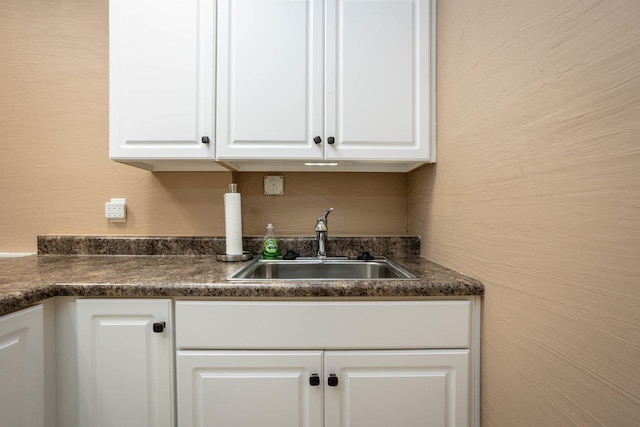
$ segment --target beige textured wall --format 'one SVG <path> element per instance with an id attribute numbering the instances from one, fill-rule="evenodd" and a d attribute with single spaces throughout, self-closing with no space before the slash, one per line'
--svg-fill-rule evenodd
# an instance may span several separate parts
<path id="1" fill-rule="evenodd" d="M 422 235 L 422 255 L 477 278 L 485 283 L 482 352 L 482 426 L 640 426 L 640 1 L 497 0 L 493 1 L 448 0 L 439 2 L 438 23 L 438 164 L 409 173 L 409 232 Z"/>
<path id="2" fill-rule="evenodd" d="M 336 207 L 329 224 L 336 234 L 405 234 L 408 214 L 409 232 L 423 235 L 423 255 L 483 280 L 487 287 L 483 324 L 483 426 L 511 426 L 636 425 L 640 423 L 640 228 L 640 4 L 636 1 L 602 1 L 448 0 L 439 2 L 439 163 L 408 174 L 409 210 L 406 205 L 406 177 L 401 174 L 285 174 L 285 197 L 261 197 L 261 174 L 240 174 L 246 234 L 260 235 L 265 222 L 272 221 L 283 235 L 309 235 L 319 208 Z M 0 1 L 0 135 L 0 252 L 34 251 L 37 233 L 85 234 L 222 235 L 223 229 L 222 195 L 232 178 L 230 173 L 150 173 L 107 161 L 108 28 L 106 0 Z M 112 225 L 103 219 L 103 203 L 113 196 L 129 198 L 129 223 Z"/>
<path id="3" fill-rule="evenodd" d="M 108 161 L 108 0 L 2 0 L 0 4 L 0 198 L 0 252 L 35 252 L 37 234 L 162 235 L 224 235 L 223 195 L 232 179 L 231 173 L 152 173 Z M 406 201 L 406 174 L 314 174 L 285 174 L 286 195 L 279 198 L 260 196 L 257 174 L 240 174 L 240 191 L 246 194 L 244 222 L 246 234 L 262 235 L 266 221 L 273 221 L 281 235 L 310 235 L 316 218 L 330 205 L 336 208 L 330 222 L 332 234 L 354 235 L 379 234 L 406 235 L 407 208 Z M 104 204 L 112 197 L 127 197 L 129 221 L 125 224 L 111 223 L 104 219 Z"/>
<path id="4" fill-rule="evenodd" d="M 251 236 L 263 236 L 267 222 L 273 222 L 276 233 L 285 236 L 313 236 L 316 219 L 331 207 L 335 208 L 328 218 L 329 236 L 389 236 L 407 235 L 407 174 L 400 173 L 285 173 L 284 196 L 264 196 L 263 183 L 265 173 L 239 173 L 239 187 L 242 194 L 243 219 L 248 217 L 250 221 L 243 221 L 243 234 Z"/>

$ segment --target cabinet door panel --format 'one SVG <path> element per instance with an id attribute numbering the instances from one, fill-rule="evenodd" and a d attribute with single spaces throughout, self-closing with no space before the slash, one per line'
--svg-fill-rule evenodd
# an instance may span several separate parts
<path id="1" fill-rule="evenodd" d="M 215 12 L 213 0 L 110 0 L 110 155 L 112 159 L 153 159 L 172 158 L 193 159 L 214 157 L 214 57 L 215 53 L 214 38 Z M 202 136 L 208 136 L 212 143 L 202 144 Z"/>
<path id="2" fill-rule="evenodd" d="M 335 143 L 327 148 L 326 155 L 327 159 L 380 159 L 417 161 L 429 159 L 431 128 L 431 53 L 430 0 L 335 0 L 328 2 L 327 31 L 327 97 L 326 136 L 335 136 Z"/>
<path id="3" fill-rule="evenodd" d="M 173 426 L 172 395 L 172 333 L 170 313 L 170 300 L 78 300 L 77 305 L 77 335 L 79 378 L 79 426 L 116 427 L 128 426 L 145 427 Z M 165 322 L 168 327 L 161 333 L 153 333 L 154 322 Z"/>
<path id="4" fill-rule="evenodd" d="M 182 427 L 225 427 L 232 426 L 255 427 L 275 426 L 280 427 L 322 427 L 322 387 L 309 385 L 309 376 L 314 373 L 321 375 L 322 351 L 298 352 L 244 352 L 222 351 L 179 351 L 177 359 L 178 405 L 178 425 Z"/>
<path id="5" fill-rule="evenodd" d="M 43 329 L 43 314 L 42 305 L 0 317 L 0 424 L 15 427 L 29 427 L 44 426 L 44 352 Z"/>
<path id="6" fill-rule="evenodd" d="M 377 427 L 399 426 L 406 427 L 466 427 L 468 423 L 468 374 L 469 350 L 428 351 L 375 351 L 327 352 L 325 356 L 325 376 L 336 374 L 340 383 L 334 387 L 325 387 L 325 405 L 326 427 L 354 427 L 358 426 Z"/>
<path id="7" fill-rule="evenodd" d="M 322 132 L 323 81 L 322 64 L 322 2 L 317 0 L 282 1 L 278 0 L 221 0 L 219 4 L 219 19 L 217 123 L 218 159 L 239 158 L 318 158 L 322 156 L 322 145 L 314 145 L 313 138 Z"/>

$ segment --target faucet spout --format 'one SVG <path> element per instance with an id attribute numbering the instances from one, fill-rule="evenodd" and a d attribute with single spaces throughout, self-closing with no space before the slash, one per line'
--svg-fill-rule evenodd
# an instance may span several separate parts
<path id="1" fill-rule="evenodd" d="M 322 216 L 318 218 L 314 231 L 316 231 L 317 235 L 318 250 L 317 255 L 318 258 L 326 258 L 326 241 L 328 228 L 327 225 L 327 218 L 328 214 L 332 212 L 335 208 L 329 208 Z"/>

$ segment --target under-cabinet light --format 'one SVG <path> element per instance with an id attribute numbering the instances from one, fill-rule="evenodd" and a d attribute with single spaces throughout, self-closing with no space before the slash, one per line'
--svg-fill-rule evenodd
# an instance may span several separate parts
<path id="1" fill-rule="evenodd" d="M 309 163 L 304 163 L 305 166 L 337 166 L 340 164 L 336 163 L 313 163 L 307 162 Z"/>

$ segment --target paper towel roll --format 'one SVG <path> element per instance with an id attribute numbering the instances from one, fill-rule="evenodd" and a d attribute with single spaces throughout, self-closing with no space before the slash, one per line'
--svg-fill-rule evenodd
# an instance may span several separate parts
<path id="1" fill-rule="evenodd" d="M 241 204 L 241 193 L 233 192 L 224 194 L 225 216 L 226 244 L 226 255 L 242 255 L 242 227 Z"/>

